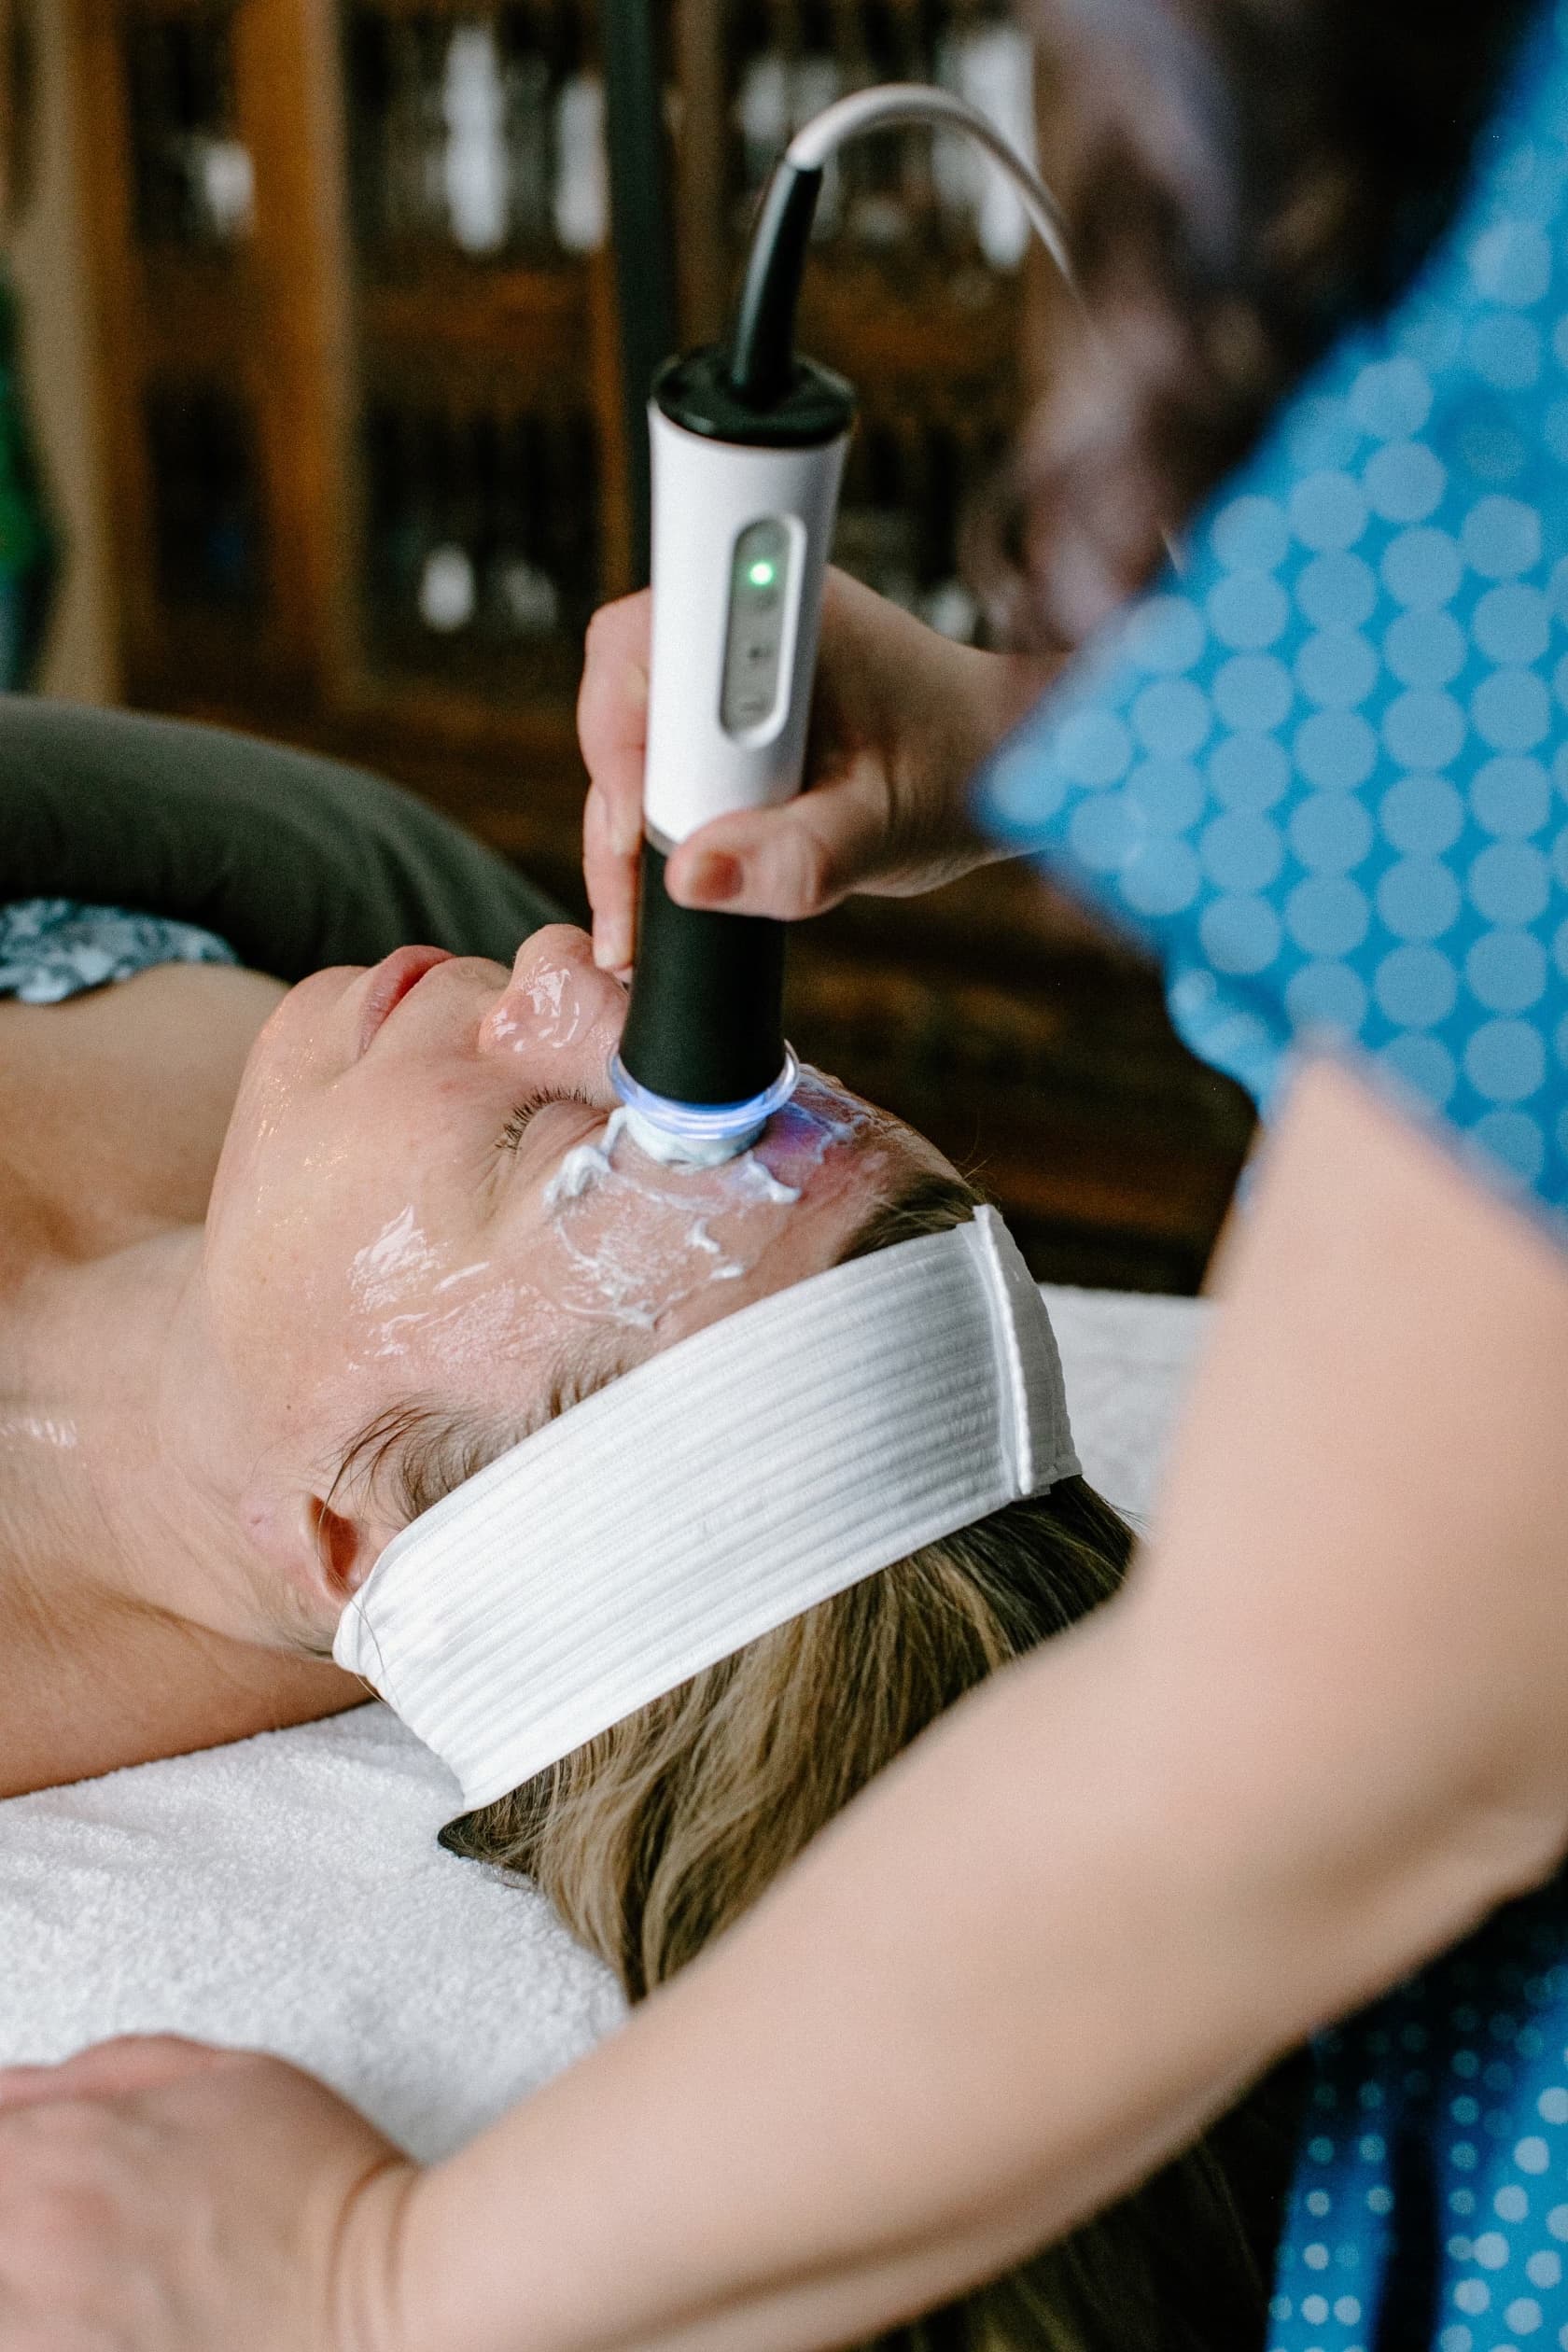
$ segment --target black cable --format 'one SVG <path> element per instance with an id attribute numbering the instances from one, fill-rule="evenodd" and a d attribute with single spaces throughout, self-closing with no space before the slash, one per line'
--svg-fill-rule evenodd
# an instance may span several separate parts
<path id="1" fill-rule="evenodd" d="M 793 378 L 795 321 L 802 279 L 823 175 L 821 167 L 794 165 L 785 160 L 777 168 L 765 192 L 751 243 L 732 343 L 730 363 L 731 386 L 736 398 L 749 408 L 769 409 L 788 394 Z"/>

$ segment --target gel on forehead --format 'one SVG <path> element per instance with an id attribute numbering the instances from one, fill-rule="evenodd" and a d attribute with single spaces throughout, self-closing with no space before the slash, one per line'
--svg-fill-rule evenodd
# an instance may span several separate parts
<path id="1" fill-rule="evenodd" d="M 983 1207 L 970 1224 L 834 1267 L 698 1331 L 562 1416 L 454 1492 L 396 1536 L 342 1617 L 333 1648 L 339 1665 L 369 1681 L 458 1778 L 467 1809 L 486 1804 L 707 1666 L 922 1546 L 1077 1472 L 1055 1337 L 1037 1287 L 997 1212 Z"/>

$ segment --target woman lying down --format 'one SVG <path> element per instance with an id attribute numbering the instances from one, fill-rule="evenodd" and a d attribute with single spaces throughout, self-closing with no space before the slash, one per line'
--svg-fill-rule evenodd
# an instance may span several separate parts
<path id="1" fill-rule="evenodd" d="M 528 1871 L 637 2000 L 718 1937 L 864 1783 L 968 1688 L 1111 1596 L 1127 1561 L 1128 1532 L 1076 1474 L 1050 1326 L 1000 1222 L 922 1138 L 812 1072 L 746 1157 L 706 1172 L 658 1166 L 618 1131 L 605 1073 L 625 1003 L 577 931 L 553 925 L 503 966 L 419 947 L 282 986 L 232 966 L 171 961 L 53 1004 L 0 1001 L 0 1788 L 10 1794 L 329 1714 L 380 1688 L 458 1774 L 466 1810 L 444 1836 L 455 1852 Z M 1264 2339 L 1260 2257 L 1289 2143 L 1255 2101 L 1132 2199 L 901 2345 L 1230 2352 Z M 93 917 L 71 918 L 93 978 Z"/>

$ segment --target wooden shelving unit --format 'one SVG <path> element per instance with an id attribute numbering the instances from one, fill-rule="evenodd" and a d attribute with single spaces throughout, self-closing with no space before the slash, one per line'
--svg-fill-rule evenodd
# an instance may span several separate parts
<path id="1" fill-rule="evenodd" d="M 592 0 L 61 0 L 72 10 L 83 119 L 124 673 L 134 703 L 257 729 L 366 762 L 410 781 L 575 901 L 581 786 L 571 713 L 587 612 L 631 583 L 635 530 L 619 357 L 622 275 L 649 266 L 605 237 L 596 136 L 602 29 Z M 805 1049 L 974 1163 L 1015 1217 L 1042 1274 L 1180 1288 L 1197 1279 L 1250 1127 L 1240 1097 L 1189 1061 L 1168 1032 L 1151 976 L 1029 878 L 995 870 L 934 901 L 868 903 L 803 936 L 792 957 L 793 1026 Z M 1004 254 L 980 192 L 915 142 L 873 143 L 832 189 L 805 292 L 803 341 L 861 388 L 863 415 L 847 482 L 841 560 L 950 628 L 968 625 L 956 552 L 962 516 L 1037 384 L 1054 295 L 1033 259 Z M 1006 72 L 1001 0 L 653 0 L 666 80 L 683 342 L 721 331 L 755 182 L 791 117 L 860 79 Z"/>

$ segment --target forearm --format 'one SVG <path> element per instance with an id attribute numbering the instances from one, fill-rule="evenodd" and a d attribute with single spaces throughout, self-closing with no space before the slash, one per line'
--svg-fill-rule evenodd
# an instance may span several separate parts
<path id="1" fill-rule="evenodd" d="M 1127 1749 L 1128 1629 L 1112 1618 L 1057 1646 L 1047 1674 L 996 1686 L 860 1804 L 746 1926 L 640 2012 L 628 2030 L 426 2182 L 407 2238 L 410 2348 L 712 2346 L 713 2350 L 839 2343 L 1003 2269 L 1178 2147 L 1271 2054 L 1269 2037 L 1242 2018 L 1240 1953 L 1216 1954 L 1191 1916 L 1209 1908 L 1171 1832 L 1166 1792 Z M 998 1803 L 999 1745 L 1015 1757 L 1012 1800 Z M 1170 1948 L 1180 1922 L 1193 1948 Z"/>
<path id="2" fill-rule="evenodd" d="M 1175 1785 L 1127 1731 L 1139 1703 L 1127 1625 L 1085 1631 L 931 1740 L 832 1834 L 748 1925 L 644 2009 L 623 2035 L 427 2180 L 415 2199 L 407 2246 L 411 2352 L 761 2352 L 848 2342 L 997 2274 L 1123 2191 L 1193 2136 L 1278 2051 L 1467 1924 L 1477 1897 L 1435 1843 L 1384 1897 L 1380 1924 L 1355 1916 L 1355 1882 L 1307 1887 L 1257 1860 L 1214 1868 L 1220 1840 L 1181 1834 L 1199 1793 Z M 1216 1743 L 1211 1771 L 1233 1770 Z"/>
<path id="3" fill-rule="evenodd" d="M 800 2346 L 845 2342 L 992 2274 L 1134 2182 L 1282 2048 L 1391 1981 L 1552 1865 L 1568 1822 L 1568 1752 L 1561 1721 L 1568 1631 L 1560 1529 L 1568 1519 L 1561 1425 L 1568 1381 L 1568 1278 L 1543 1243 L 1490 1202 L 1472 1230 L 1467 1184 L 1424 1143 L 1352 1113 L 1337 1078 L 1309 1097 L 1302 1147 L 1282 1143 L 1239 1248 L 1231 1300 L 1197 1391 L 1157 1541 L 1123 1600 L 971 1701 L 861 1799 L 743 1927 L 590 2060 L 425 2182 L 408 2209 L 402 2345 L 427 2352 Z M 1323 1173 L 1343 1167 L 1354 1210 Z M 1503 1337 L 1470 1309 L 1496 1304 Z"/>

